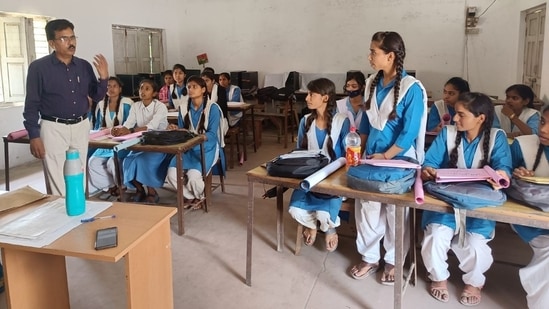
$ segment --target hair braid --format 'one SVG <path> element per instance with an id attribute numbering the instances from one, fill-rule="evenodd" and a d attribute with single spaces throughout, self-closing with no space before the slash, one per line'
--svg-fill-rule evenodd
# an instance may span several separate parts
<path id="1" fill-rule="evenodd" d="M 334 115 L 332 112 L 327 109 L 326 108 L 325 115 L 327 127 L 327 147 L 328 153 L 330 157 L 330 160 L 333 161 L 337 159 L 335 152 L 333 148 L 333 141 L 331 137 L 332 127 L 332 122 Z"/>
<path id="2" fill-rule="evenodd" d="M 111 99 L 107 96 L 106 95 L 103 101 L 104 102 L 103 107 L 103 116 L 101 126 L 103 128 L 107 127 L 106 126 L 106 112 L 109 107 L 110 100 Z"/>
<path id="3" fill-rule="evenodd" d="M 206 106 L 208 101 L 203 98 L 202 108 L 202 112 L 200 118 L 198 126 L 197 131 L 199 134 L 203 134 L 205 131 L 205 125 L 204 127 L 205 121 L 205 112 Z"/>
<path id="4" fill-rule="evenodd" d="M 483 157 L 480 164 L 479 168 L 481 168 L 486 165 L 489 165 L 489 157 L 490 147 L 491 127 L 489 126 L 484 126 L 484 137 L 482 148 L 483 146 Z"/>
<path id="5" fill-rule="evenodd" d="M 395 52 L 396 60 L 396 73 L 395 80 L 393 88 L 394 97 L 393 108 L 390 114 L 389 115 L 389 119 L 392 120 L 396 118 L 396 106 L 398 102 L 402 76 L 403 66 L 404 59 L 400 53 L 401 52 Z"/>
<path id="6" fill-rule="evenodd" d="M 189 97 L 189 101 L 187 105 L 187 112 L 184 119 L 184 128 L 186 129 L 190 129 L 190 107 L 192 103 L 191 104 L 191 100 Z M 181 108 L 180 106 L 179 108 Z"/>
<path id="7" fill-rule="evenodd" d="M 115 110 L 115 116 L 113 122 L 113 126 L 118 126 L 120 123 L 118 117 L 120 106 L 121 100 L 122 98 L 119 94 Z"/>
<path id="8" fill-rule="evenodd" d="M 375 77 L 370 85 L 369 90 L 369 94 L 368 98 L 365 103 L 365 110 L 366 110 L 370 109 L 371 105 L 371 99 L 372 99 L 375 88 L 379 81 L 382 75 L 382 71 L 381 70 L 377 72 Z"/>
<path id="9" fill-rule="evenodd" d="M 300 145 L 298 146 L 302 149 L 308 149 L 308 138 L 307 133 L 309 130 L 312 124 L 313 120 L 315 120 L 317 117 L 317 112 L 315 108 L 314 110 L 312 110 L 310 115 L 307 117 L 304 130 L 304 135 Z"/>
<path id="10" fill-rule="evenodd" d="M 540 143 L 537 151 L 535 161 L 532 169 L 534 172 L 537 168 L 539 164 L 543 153 L 544 145 Z"/>
<path id="11" fill-rule="evenodd" d="M 457 168 L 458 152 L 459 145 L 461 144 L 462 136 L 461 132 L 457 131 L 456 133 L 455 142 L 455 146 L 451 152 L 450 155 L 449 168 Z"/>

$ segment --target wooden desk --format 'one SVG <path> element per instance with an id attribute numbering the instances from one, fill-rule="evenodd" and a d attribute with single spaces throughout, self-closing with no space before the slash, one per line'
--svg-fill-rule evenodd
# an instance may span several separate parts
<path id="1" fill-rule="evenodd" d="M 403 251 L 404 213 L 406 207 L 441 212 L 453 213 L 453 208 L 446 203 L 426 195 L 424 204 L 419 205 L 415 203 L 415 199 L 412 193 L 400 195 L 376 193 L 355 190 L 347 187 L 347 182 L 345 169 L 341 169 L 310 189 L 314 192 L 343 196 L 350 198 L 363 199 L 397 205 L 396 210 L 396 229 L 395 233 L 396 247 L 394 301 L 394 308 L 401 308 L 403 289 Z M 268 176 L 265 168 L 257 167 L 247 172 L 248 180 L 248 212 L 247 235 L 246 276 L 246 283 L 251 287 L 252 255 L 252 242 L 254 211 L 254 182 L 277 185 L 277 251 L 283 251 L 284 228 L 283 215 L 284 206 L 281 188 L 285 187 L 294 189 L 298 188 L 300 180 L 294 179 Z M 549 229 L 549 214 L 508 200 L 502 207 L 488 207 L 467 211 L 467 216 L 509 223 Z"/>
<path id="2" fill-rule="evenodd" d="M 170 154 L 174 154 L 176 158 L 177 186 L 177 198 L 178 220 L 178 235 L 184 235 L 184 210 L 183 187 L 183 163 L 182 154 L 197 145 L 200 145 L 202 168 L 202 175 L 205 182 L 207 174 L 206 175 L 204 148 L 203 142 L 205 141 L 205 135 L 199 135 L 183 143 L 171 145 L 146 145 L 138 144 L 127 148 L 128 150 L 150 152 L 158 152 Z M 89 148 L 102 148 L 111 149 L 120 143 L 115 141 L 108 139 L 99 141 L 93 140 L 89 140 Z M 208 202 L 209 204 L 211 200 L 211 190 L 205 190 L 205 196 L 204 209 L 207 213 Z M 117 170 L 120 171 L 118 164 L 117 152 L 114 152 L 115 156 L 115 165 Z M 116 176 L 119 188 L 122 188 L 121 184 L 120 173 Z M 120 196 L 123 198 L 125 192 L 121 192 Z"/>
<path id="3" fill-rule="evenodd" d="M 172 265 L 170 230 L 170 219 L 177 211 L 170 207 L 149 206 L 115 203 L 115 204 L 100 214 L 100 216 L 116 214 L 116 218 L 112 220 L 100 220 L 90 223 L 83 224 L 72 230 L 51 244 L 42 248 L 37 248 L 1 243 L 2 255 L 8 308 L 32 309 L 37 308 L 70 308 L 65 257 L 68 256 L 114 263 L 124 259 L 125 267 L 127 308 L 173 308 Z M 118 247 L 96 251 L 94 247 L 95 231 L 103 227 L 118 226 Z"/>

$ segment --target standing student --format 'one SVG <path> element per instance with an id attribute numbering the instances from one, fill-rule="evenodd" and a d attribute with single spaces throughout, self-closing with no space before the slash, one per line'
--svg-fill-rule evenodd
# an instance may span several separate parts
<path id="1" fill-rule="evenodd" d="M 492 128 L 494 113 L 494 108 L 490 98 L 483 94 L 477 93 L 463 93 L 459 98 L 455 106 L 456 113 L 453 119 L 456 125 L 445 126 L 428 149 L 422 171 L 422 179 L 426 181 L 436 179 L 436 168 L 459 168 L 463 169 L 478 168 L 488 165 L 508 181 L 511 173 L 511 154 L 505 133 L 501 129 Z M 451 248 L 460 262 L 459 267 L 464 273 L 462 277 L 465 285 L 460 297 L 460 301 L 463 305 L 470 306 L 478 305 L 481 300 L 481 290 L 485 283 L 484 273 L 490 268 L 493 260 L 488 242 L 494 238 L 495 221 L 466 217 L 466 232 L 463 246 L 459 245 L 458 237 L 454 237 L 456 229 L 456 222 L 454 214 L 424 211 L 422 221 L 424 232 L 421 254 L 431 282 L 430 293 L 434 298 L 442 302 L 446 302 L 450 299 L 446 283 L 449 276 L 447 260 L 447 253 Z M 501 189 L 498 183 L 489 180 L 495 190 Z"/>
<path id="2" fill-rule="evenodd" d="M 230 74 L 226 72 L 224 72 L 219 75 L 219 85 L 226 89 L 226 95 L 228 102 L 245 102 L 242 96 L 240 87 L 235 85 L 231 85 L 231 81 Z M 231 127 L 236 125 L 244 114 L 240 111 L 232 111 L 228 113 L 228 122 Z"/>
<path id="3" fill-rule="evenodd" d="M 311 81 L 307 86 L 308 94 L 306 98 L 307 106 L 312 112 L 301 119 L 298 134 L 297 147 L 301 149 L 318 150 L 332 161 L 345 156 L 345 149 L 344 140 L 350 129 L 350 124 L 346 114 L 335 113 L 335 84 L 325 77 Z M 300 224 L 304 226 L 303 235 L 305 244 L 311 246 L 315 242 L 318 224 L 321 231 L 326 233 L 325 241 L 327 250 L 331 252 L 337 248 L 338 242 L 336 227 L 340 225 L 340 219 L 338 215 L 342 202 L 342 198 L 335 196 L 326 197 L 317 195 L 313 193 L 300 190 L 294 190 L 291 197 L 289 211 L 292 217 Z"/>
<path id="4" fill-rule="evenodd" d="M 174 82 L 173 75 L 173 71 L 171 70 L 166 70 L 166 71 L 162 73 L 164 84 L 159 91 L 158 95 L 158 99 L 168 107 L 169 107 L 170 97 L 170 86 L 175 83 Z"/>
<path id="5" fill-rule="evenodd" d="M 99 75 L 99 82 L 95 75 L 92 67 L 89 62 L 74 56 L 76 49 L 77 38 L 74 32 L 74 25 L 66 19 L 56 19 L 48 22 L 45 28 L 47 39 L 50 47 L 54 52 L 31 63 L 28 70 L 24 113 L 24 125 L 29 134 L 31 154 L 36 158 L 44 160 L 47 177 L 51 186 L 52 194 L 65 196 L 65 189 L 63 171 L 66 150 L 71 147 L 79 150 L 82 166 L 86 166 L 90 125 L 88 118 L 89 105 L 88 96 L 97 102 L 103 98 L 107 89 L 108 65 L 104 56 L 100 54 L 94 57 L 94 65 Z"/>
<path id="6" fill-rule="evenodd" d="M 136 193 L 132 200 L 135 202 L 158 203 L 159 197 L 154 188 L 162 186 L 166 175 L 166 171 L 170 156 L 164 153 L 131 151 L 124 159 L 123 164 L 123 175 L 124 183 L 127 187 L 136 189 Z M 125 135 L 139 131 L 154 130 L 164 130 L 168 127 L 167 116 L 167 110 L 166 106 L 155 98 L 157 94 L 157 85 L 151 80 L 145 79 L 140 82 L 139 93 L 141 101 L 132 104 L 128 118 L 121 127 L 114 127 L 111 132 L 115 136 Z M 148 191 L 146 193 L 144 186 L 147 186 Z"/>
<path id="7" fill-rule="evenodd" d="M 186 109 L 186 104 L 188 100 L 188 96 L 187 89 L 185 82 L 186 78 L 186 68 L 181 64 L 175 64 L 172 70 L 174 82 L 169 89 L 169 101 L 168 108 L 172 109 L 179 109 L 180 106 L 183 106 L 183 109 Z"/>
<path id="8" fill-rule="evenodd" d="M 197 76 L 191 76 L 188 81 L 189 100 L 187 110 L 180 109 L 179 114 L 178 125 L 170 124 L 167 129 L 174 130 L 180 128 L 196 133 L 205 135 L 206 137 L 204 144 L 206 171 L 207 174 L 217 161 L 220 155 L 224 134 L 221 127 L 222 113 L 221 108 L 214 102 L 208 98 L 206 83 L 203 79 Z M 200 145 L 197 145 L 183 154 L 183 168 L 185 175 L 183 191 L 184 202 L 194 208 L 204 197 L 204 192 L 205 186 L 202 175 L 202 166 Z M 167 182 L 177 189 L 177 181 L 176 158 L 174 157 L 170 162 L 167 174 Z"/>
<path id="9" fill-rule="evenodd" d="M 365 115 L 364 106 L 364 96 L 366 79 L 363 73 L 359 71 L 350 71 L 347 75 L 343 90 L 349 96 L 336 101 L 337 111 L 340 113 L 347 114 L 351 124 L 354 127 L 358 130 L 360 128 L 360 124 Z"/>
<path id="10" fill-rule="evenodd" d="M 439 132 L 443 126 L 449 124 L 454 125 L 453 118 L 455 114 L 455 104 L 459 96 L 463 93 L 470 92 L 469 82 L 459 77 L 452 77 L 445 83 L 443 90 L 443 99 L 434 102 L 429 111 L 427 123 L 427 131 L 432 132 Z M 446 124 L 444 120 L 445 117 L 449 117 Z"/>
<path id="11" fill-rule="evenodd" d="M 95 119 L 94 130 L 99 130 L 118 126 L 124 123 L 128 117 L 133 101 L 129 98 L 121 96 L 122 88 L 122 82 L 116 77 L 110 77 L 108 81 L 107 94 L 104 99 L 97 104 L 95 112 Z M 89 169 L 89 176 L 88 187 L 90 192 L 96 192 L 100 190 L 106 191 L 105 195 L 100 196 L 101 199 L 107 199 L 111 196 L 119 196 L 119 189 L 116 184 L 115 178 L 117 173 L 114 161 L 114 153 L 112 149 L 107 149 L 99 148 L 93 152 L 88 161 Z M 118 158 L 122 159 L 120 152 Z"/>
<path id="12" fill-rule="evenodd" d="M 521 84 L 516 84 L 506 88 L 506 99 L 504 105 L 499 105 L 495 107 L 496 116 L 497 116 L 494 122 L 494 127 L 499 127 L 504 130 L 509 138 L 512 138 L 523 135 L 537 134 L 540 116 L 539 112 L 534 107 L 533 102 L 535 94 L 529 86 Z"/>
<path id="13" fill-rule="evenodd" d="M 406 73 L 404 69 L 405 47 L 401 36 L 395 32 L 378 32 L 373 35 L 370 46 L 370 53 L 368 57 L 371 67 L 378 72 L 369 77 L 366 83 L 366 100 L 365 105 L 366 113 L 359 129 L 361 136 L 365 142 L 364 153 L 367 158 L 376 159 L 390 159 L 396 156 L 405 156 L 422 162 L 424 154 L 424 142 L 427 107 L 427 96 L 425 90 L 420 82 Z M 357 249 L 362 257 L 362 261 L 351 268 L 350 275 L 356 279 L 363 279 L 376 272 L 379 266 L 380 254 L 380 242 L 382 238 L 385 251 L 384 261 L 385 265 L 381 283 L 388 285 L 394 284 L 395 243 L 395 205 L 357 199 L 355 203 L 355 216 L 357 227 Z"/>
<path id="14" fill-rule="evenodd" d="M 549 229 L 544 229 L 515 225 L 513 227 L 520 237 L 529 244 L 533 251 L 533 256 L 528 265 L 519 271 L 520 279 L 523 287 L 527 293 L 527 301 L 529 309 L 544 309 L 548 307 L 549 301 Z M 525 176 L 549 177 L 549 105 L 542 110 L 540 119 L 538 135 L 534 135 L 520 136 L 516 138 L 511 146 L 514 170 L 512 175 L 516 177 Z"/>

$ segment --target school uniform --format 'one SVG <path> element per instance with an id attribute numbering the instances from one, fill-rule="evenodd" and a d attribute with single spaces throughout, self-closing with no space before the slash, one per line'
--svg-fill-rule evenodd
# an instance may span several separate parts
<path id="1" fill-rule="evenodd" d="M 425 231 L 421 252 L 425 266 L 429 274 L 429 278 L 434 281 L 442 281 L 447 279 L 449 275 L 447 260 L 447 250 L 452 249 L 460 262 L 459 267 L 465 273 L 462 277 L 464 283 L 477 287 L 484 287 L 485 279 L 484 272 L 488 270 L 494 260 L 488 242 L 494 238 L 495 221 L 467 217 L 465 238 L 463 248 L 458 243 L 458 237 L 454 237 L 456 230 L 455 214 L 424 211 L 422 221 L 422 226 Z M 469 143 L 466 138 L 466 132 L 458 132 L 455 126 L 445 126 L 439 134 L 427 152 L 425 160 L 424 167 L 443 168 L 448 167 L 450 153 L 455 147 L 455 141 L 457 134 L 462 134 L 461 143 L 458 148 L 457 168 L 481 168 L 480 163 L 483 157 L 484 134 L 482 133 Z M 489 165 L 495 170 L 502 170 L 511 176 L 511 155 L 505 132 L 499 129 L 492 128 L 490 133 L 489 150 Z"/>
<path id="2" fill-rule="evenodd" d="M 520 115 L 517 115 L 518 119 L 522 121 L 526 124 L 532 129 L 532 134 L 538 134 L 540 115 L 539 111 L 531 108 L 525 107 L 522 111 Z M 512 123 L 510 119 L 502 113 L 503 105 L 495 106 L 495 116 L 494 123 L 493 127 L 497 127 L 503 129 L 506 133 L 520 132 L 520 129 Z"/>
<path id="3" fill-rule="evenodd" d="M 210 100 L 205 107 L 201 104 L 197 109 L 192 103 L 189 110 L 180 110 L 178 121 L 180 129 L 185 127 L 185 116 L 188 111 L 190 123 L 188 127 L 191 132 L 198 133 L 198 130 L 201 116 L 205 117 L 204 124 L 206 139 L 204 143 L 204 149 L 206 169 L 207 174 L 215 164 L 222 153 L 224 135 L 222 125 L 222 112 L 220 107 L 214 102 Z M 183 188 L 183 197 L 189 199 L 200 199 L 204 197 L 204 190 L 205 186 L 203 180 L 200 145 L 196 145 L 182 155 L 183 162 L 183 170 L 186 171 L 187 181 Z M 167 174 L 167 181 L 173 188 L 177 188 L 177 180 L 176 159 L 174 156 L 170 162 Z"/>
<path id="4" fill-rule="evenodd" d="M 352 127 L 353 125 L 357 130 L 360 128 L 360 124 L 363 118 L 363 116 L 365 112 L 362 104 L 360 109 L 355 113 L 351 103 L 349 97 L 346 97 L 336 101 L 337 111 L 339 113 L 346 114 L 350 121 Z"/>
<path id="5" fill-rule="evenodd" d="M 370 109 L 365 112 L 365 118 L 360 124 L 359 133 L 367 135 L 364 156 L 376 153 L 384 153 L 394 144 L 403 149 L 398 155 L 412 158 L 421 163 L 424 157 L 424 143 L 427 114 L 427 94 L 421 82 L 403 71 L 399 95 L 399 101 L 396 107 L 396 118 L 391 120 L 388 117 L 393 108 L 394 90 L 394 80 L 384 87 L 382 77 L 374 89 Z M 387 264 L 395 265 L 395 205 L 376 202 L 365 200 L 355 199 L 355 219 L 357 226 L 357 250 L 362 256 L 362 260 L 368 263 L 377 263 L 380 259 L 380 242 L 383 237 L 383 245 L 386 252 L 384 259 Z M 376 75 L 371 75 L 366 82 L 366 93 L 364 97 L 368 98 L 370 86 Z M 405 242 L 405 246 L 410 245 Z"/>
<path id="6" fill-rule="evenodd" d="M 188 99 L 189 99 L 186 84 L 183 84 L 183 86 L 180 86 L 175 83 L 169 86 L 169 104 L 170 108 L 172 108 L 179 109 L 180 107 L 185 110 L 187 109 Z"/>
<path id="7" fill-rule="evenodd" d="M 529 244 L 533 251 L 533 256 L 528 265 L 519 270 L 519 274 L 521 282 L 527 294 L 528 307 L 532 309 L 543 309 L 549 307 L 549 229 L 543 229 L 518 225 L 513 225 L 513 228 L 522 239 Z M 511 151 L 513 159 L 513 165 L 515 168 L 522 167 L 532 170 L 539 145 L 539 137 L 535 134 L 516 137 L 511 147 Z M 541 159 L 535 171 L 535 176 L 542 177 L 549 177 L 549 147 L 545 146 Z"/>
<path id="8" fill-rule="evenodd" d="M 439 100 L 434 102 L 430 109 L 428 116 L 427 125 L 427 131 L 433 131 L 442 123 L 443 119 L 446 114 L 450 115 L 450 122 L 443 124 L 446 125 L 450 124 L 454 125 L 453 118 L 455 114 L 455 109 L 452 107 L 445 104 L 443 100 Z"/>
<path id="9" fill-rule="evenodd" d="M 115 178 L 116 173 L 117 173 L 114 162 L 114 153 L 112 149 L 99 148 L 94 151 L 88 160 L 89 178 L 88 186 L 90 192 L 95 192 L 116 185 Z M 122 97 L 119 104 L 118 113 L 109 110 L 107 105 L 107 112 L 104 113 L 105 100 L 101 101 L 96 105 L 95 116 L 96 121 L 93 129 L 98 130 L 102 129 L 103 119 L 105 119 L 105 128 L 110 128 L 114 127 L 114 122 L 117 118 L 119 124 L 123 124 L 128 117 L 133 101 L 127 97 Z M 127 153 L 126 151 L 121 151 L 118 155 L 119 160 L 122 160 Z"/>
<path id="10" fill-rule="evenodd" d="M 294 219 L 302 225 L 311 229 L 317 229 L 317 221 L 320 221 L 320 230 L 325 232 L 330 228 L 335 228 L 340 225 L 340 219 L 338 215 L 342 202 L 342 198 L 336 196 L 328 197 L 316 195 L 314 193 L 296 189 L 292 194 L 289 205 L 289 212 Z M 307 150 L 318 150 L 330 159 L 327 146 L 329 136 L 332 140 L 333 149 L 337 158 L 345 157 L 345 147 L 344 142 L 345 136 L 350 132 L 350 123 L 345 114 L 338 113 L 333 116 L 330 133 L 326 129 L 322 130 L 316 127 L 316 120 L 313 121 L 308 131 L 305 131 L 305 125 L 308 118 L 312 114 L 307 114 L 301 119 L 298 134 L 297 148 L 300 148 L 301 143 L 305 135 L 307 136 Z"/>
<path id="11" fill-rule="evenodd" d="M 131 151 L 125 158 L 123 162 L 123 174 L 124 184 L 129 188 L 135 188 L 131 182 L 135 180 L 144 185 L 155 188 L 163 186 L 166 175 L 167 165 L 171 156 L 163 153 Z M 127 128 L 141 127 L 146 126 L 148 130 L 164 130 L 168 127 L 167 116 L 167 107 L 161 102 L 155 99 L 148 106 L 144 106 L 143 102 L 139 101 L 132 105 L 128 119 L 124 122 L 123 126 Z"/>
<path id="12" fill-rule="evenodd" d="M 230 86 L 226 89 L 226 93 L 228 102 L 244 102 L 244 100 L 241 94 L 241 90 L 240 87 L 233 85 L 228 85 Z M 231 111 L 229 112 L 228 113 L 228 122 L 231 127 L 236 125 L 241 118 L 242 118 L 243 114 L 241 111 Z"/>

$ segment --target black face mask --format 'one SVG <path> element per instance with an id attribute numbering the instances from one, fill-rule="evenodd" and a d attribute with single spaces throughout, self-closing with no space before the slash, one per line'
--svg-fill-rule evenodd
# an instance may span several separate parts
<path id="1" fill-rule="evenodd" d="M 362 91 L 360 90 L 355 90 L 351 91 L 346 91 L 346 92 L 350 98 L 354 98 L 362 94 Z"/>

